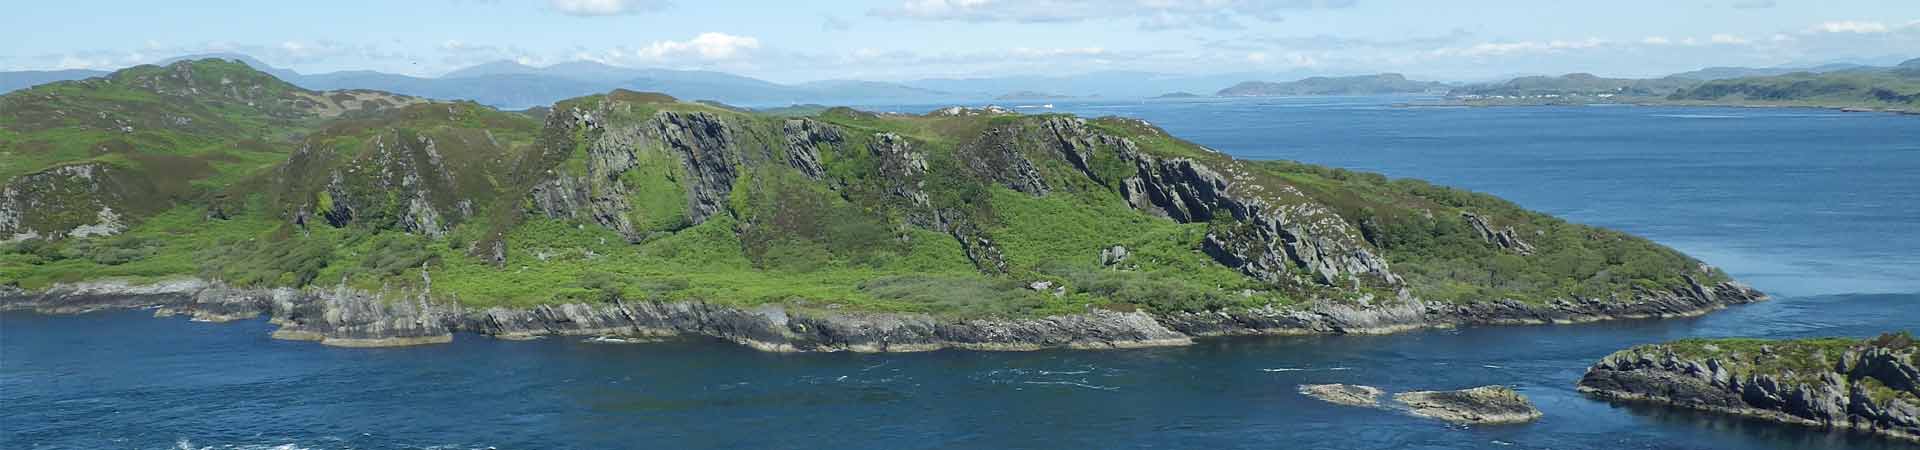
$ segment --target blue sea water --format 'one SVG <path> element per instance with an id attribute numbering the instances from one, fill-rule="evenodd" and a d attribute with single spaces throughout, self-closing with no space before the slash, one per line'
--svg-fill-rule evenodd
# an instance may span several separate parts
<path id="1" fill-rule="evenodd" d="M 941 448 L 1690 449 L 1920 449 L 1920 445 L 1652 406 L 1612 404 L 1579 396 L 1572 385 L 1595 359 L 1630 345 L 1694 336 L 1864 336 L 1920 324 L 1920 118 L 1796 109 L 1625 107 L 1426 108 L 1392 106 L 1395 97 L 1058 103 L 1057 111 L 1144 118 L 1192 141 L 1245 158 L 1282 158 L 1430 180 L 1500 195 L 1530 208 L 1639 234 L 1692 253 L 1777 296 L 1776 300 L 1689 319 L 1530 327 L 1480 327 L 1389 335 L 1208 339 L 1189 347 L 1113 351 L 937 352 L 913 354 L 769 354 L 698 338 L 643 344 L 602 344 L 567 338 L 513 343 L 464 334 L 448 345 L 389 349 L 342 349 L 268 339 L 264 321 L 203 325 L 137 311 L 68 316 L 0 313 L 0 449 L 191 448 L 383 449 L 818 448 L 901 449 Z M 1525 425 L 1459 427 L 1385 411 L 1329 405 L 1296 394 L 1299 383 L 1373 384 L 1392 391 L 1510 384 L 1534 399 L 1547 417 Z M 933 105 L 875 106 L 921 113 Z"/>

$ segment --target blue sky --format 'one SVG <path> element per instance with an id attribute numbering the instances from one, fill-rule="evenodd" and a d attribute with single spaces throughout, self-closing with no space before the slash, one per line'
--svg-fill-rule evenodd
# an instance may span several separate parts
<path id="1" fill-rule="evenodd" d="M 1480 80 L 1516 74 L 1590 72 L 1615 76 L 1650 76 L 1710 66 L 1765 66 L 1850 61 L 1882 62 L 1920 56 L 1920 0 L 880 0 L 846 1 L 530 0 L 141 1 L 69 0 L 11 2 L 0 19 L 10 38 L 0 42 L 0 70 L 79 68 L 112 69 L 185 54 L 241 52 L 275 65 L 309 73 L 361 69 L 430 76 L 481 62 L 511 60 L 537 65 L 584 59 L 622 66 L 720 70 L 784 82 L 845 78 L 877 80 L 1132 70 L 1187 74 L 1258 72 L 1294 74 L 1353 74 L 1389 71 L 1442 80 Z"/>

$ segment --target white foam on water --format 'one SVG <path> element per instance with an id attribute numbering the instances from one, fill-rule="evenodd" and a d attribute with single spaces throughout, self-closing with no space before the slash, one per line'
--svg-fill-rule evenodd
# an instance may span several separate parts
<path id="1" fill-rule="evenodd" d="M 1097 390 L 1110 391 L 1116 391 L 1120 389 L 1119 387 L 1105 386 L 1094 385 L 1080 382 L 1068 381 L 1024 381 L 1023 384 L 1048 385 L 1060 385 L 1078 387 Z"/>
<path id="2" fill-rule="evenodd" d="M 1262 371 L 1267 372 L 1288 372 L 1311 371 L 1339 371 L 1354 370 L 1350 367 L 1331 367 L 1329 368 L 1263 368 Z"/>

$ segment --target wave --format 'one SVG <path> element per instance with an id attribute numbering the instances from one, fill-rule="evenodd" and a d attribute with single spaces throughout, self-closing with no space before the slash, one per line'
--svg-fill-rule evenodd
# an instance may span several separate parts
<path id="1" fill-rule="evenodd" d="M 1739 115 L 1703 114 L 1654 114 L 1653 117 L 1688 119 L 1736 119 L 1747 118 L 1751 116 Z"/>
<path id="2" fill-rule="evenodd" d="M 1267 368 L 1259 369 L 1265 372 L 1288 372 L 1311 371 L 1340 371 L 1353 370 L 1353 368 L 1349 367 L 1310 368 L 1286 368 Z"/>
<path id="3" fill-rule="evenodd" d="M 1094 385 L 1081 382 L 1069 381 L 1023 381 L 1022 384 L 1049 385 L 1063 385 L 1090 389 L 1108 391 L 1118 391 L 1120 387 Z"/>

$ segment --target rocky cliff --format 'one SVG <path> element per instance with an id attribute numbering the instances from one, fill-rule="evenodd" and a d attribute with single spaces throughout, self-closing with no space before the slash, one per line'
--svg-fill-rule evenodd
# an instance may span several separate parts
<path id="1" fill-rule="evenodd" d="M 1772 341 L 1745 339 L 1693 340 L 1636 347 L 1610 355 L 1591 367 L 1579 383 L 1579 390 L 1600 398 L 1627 401 L 1647 401 L 1687 408 L 1758 417 L 1784 422 L 1832 428 L 1848 428 L 1908 439 L 1920 439 L 1920 361 L 1911 336 L 1901 332 L 1865 341 L 1834 339 Z"/>

